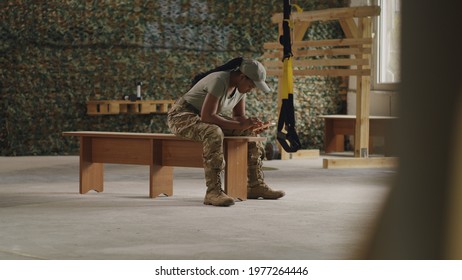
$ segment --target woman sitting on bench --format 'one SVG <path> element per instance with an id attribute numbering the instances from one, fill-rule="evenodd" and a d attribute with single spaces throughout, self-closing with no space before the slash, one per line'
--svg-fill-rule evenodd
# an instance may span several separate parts
<path id="1" fill-rule="evenodd" d="M 203 204 L 218 206 L 229 206 L 234 204 L 234 198 L 227 196 L 222 189 L 222 177 L 225 165 L 223 154 L 223 136 L 247 136 L 257 134 L 268 128 L 269 123 L 262 122 L 256 118 L 250 118 L 245 116 L 245 94 L 249 92 L 256 87 L 264 92 L 269 93 L 270 89 L 266 83 L 266 71 L 263 65 L 255 60 L 239 57 L 209 71 L 198 75 L 193 80 L 193 86 L 184 96 L 177 100 L 168 113 L 168 126 L 173 133 L 182 137 L 203 143 L 203 157 L 207 190 Z M 265 151 L 262 142 L 250 142 L 248 149 L 248 199 L 278 199 L 286 194 L 282 191 L 276 191 L 267 186 L 263 179 L 262 160 Z M 225 113 L 232 113 L 232 117 L 226 116 Z"/>

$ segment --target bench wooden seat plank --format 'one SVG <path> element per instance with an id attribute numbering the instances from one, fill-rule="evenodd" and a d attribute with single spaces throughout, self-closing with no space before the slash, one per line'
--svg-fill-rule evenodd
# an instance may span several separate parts
<path id="1" fill-rule="evenodd" d="M 202 143 L 189 140 L 170 134 L 147 133 L 106 132 L 94 131 L 72 131 L 63 133 L 63 136 L 75 136 L 80 137 L 80 193 L 84 194 L 91 190 L 103 193 L 104 187 L 104 163 L 121 164 L 150 165 L 149 197 L 154 198 L 161 194 L 169 196 L 173 195 L 173 167 L 203 167 L 202 153 L 203 149 Z M 224 183 L 224 188 L 228 195 L 245 201 L 247 197 L 247 142 L 266 141 L 266 137 L 238 136 L 226 136 L 224 140 L 224 155 L 226 163 Z"/>

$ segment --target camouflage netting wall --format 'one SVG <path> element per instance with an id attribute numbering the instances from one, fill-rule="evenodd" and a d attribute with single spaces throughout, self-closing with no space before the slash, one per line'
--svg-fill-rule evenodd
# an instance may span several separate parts
<path id="1" fill-rule="evenodd" d="M 0 2 L 0 141 L 1 155 L 47 155 L 76 153 L 78 149 L 78 140 L 60 136 L 63 131 L 88 130 L 146 132 L 168 132 L 165 115 L 124 115 L 86 116 L 86 101 L 97 98 L 106 99 L 120 99 L 123 95 L 136 92 L 135 82 L 143 81 L 142 93 L 144 99 L 175 99 L 186 91 L 193 75 L 240 55 L 258 58 L 263 54 L 263 42 L 277 41 L 277 26 L 269 21 L 273 13 L 282 12 L 282 0 L 261 1 L 257 0 L 230 0 L 226 1 L 198 0 L 161 0 L 157 1 L 139 0 L 114 1 L 78 0 L 5 0 Z M 299 135 L 305 148 L 322 148 L 322 123 L 315 117 L 320 114 L 334 113 L 340 110 L 341 103 L 338 94 L 338 78 L 297 78 L 295 87 L 296 113 Z M 265 119 L 276 118 L 276 95 L 265 95 L 253 93 L 248 97 L 248 111 Z M 343 35 L 337 23 L 314 24 L 307 35 L 313 39 L 339 38 Z M 308 10 L 345 6 L 347 1 L 293 1 Z M 270 76 L 269 83 L 273 88 L 277 88 L 277 80 Z M 274 140 L 274 130 L 266 135 Z"/>

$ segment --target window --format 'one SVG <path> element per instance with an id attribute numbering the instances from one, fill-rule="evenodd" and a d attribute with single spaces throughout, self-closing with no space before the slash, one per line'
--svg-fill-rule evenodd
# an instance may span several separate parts
<path id="1" fill-rule="evenodd" d="M 400 81 L 400 40 L 401 18 L 401 9 L 400 11 L 401 0 L 375 0 L 377 5 L 381 6 L 381 14 L 376 19 L 374 26 L 375 39 L 373 69 L 372 84 L 373 90 L 393 90 L 397 88 L 397 85 Z"/>

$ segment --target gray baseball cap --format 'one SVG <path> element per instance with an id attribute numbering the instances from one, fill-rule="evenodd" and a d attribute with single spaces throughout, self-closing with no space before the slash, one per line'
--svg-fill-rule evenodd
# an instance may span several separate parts
<path id="1" fill-rule="evenodd" d="M 254 82 L 257 88 L 261 90 L 266 93 L 267 93 L 271 92 L 271 88 L 267 85 L 265 81 L 266 79 L 266 70 L 263 65 L 259 62 L 253 59 L 244 58 L 239 68 L 240 71 Z"/>

